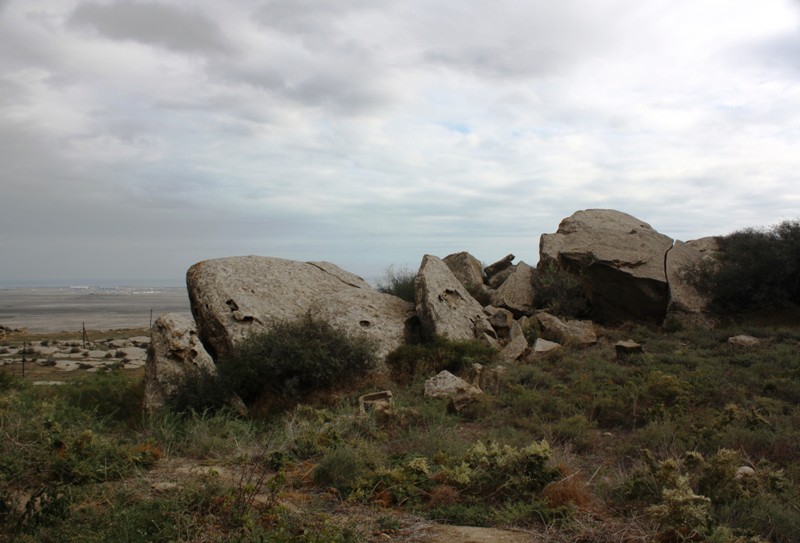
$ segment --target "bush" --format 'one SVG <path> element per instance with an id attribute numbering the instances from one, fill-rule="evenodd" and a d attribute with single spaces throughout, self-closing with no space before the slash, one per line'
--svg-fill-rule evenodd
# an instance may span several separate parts
<path id="1" fill-rule="evenodd" d="M 379 279 L 377 290 L 380 292 L 391 294 L 411 303 L 415 303 L 416 293 L 415 284 L 416 274 L 404 267 L 396 270 L 392 265 L 386 270 L 384 278 Z"/>
<path id="2" fill-rule="evenodd" d="M 719 238 L 720 251 L 716 259 L 703 261 L 687 270 L 687 277 L 698 289 L 711 295 L 712 307 L 719 313 L 742 312 L 763 309 L 791 309 L 800 306 L 800 220 L 782 222 L 768 229 L 747 228 Z"/>
<path id="3" fill-rule="evenodd" d="M 543 308 L 558 316 L 577 318 L 587 317 L 590 313 L 590 306 L 586 295 L 584 286 L 580 276 L 562 268 L 556 263 L 550 262 L 537 268 L 533 278 L 534 298 L 534 305 L 538 308 Z"/>
<path id="4" fill-rule="evenodd" d="M 251 336 L 236 348 L 233 354 L 222 361 L 218 368 L 220 380 L 225 389 L 240 396 L 248 404 L 260 398 L 265 392 L 297 399 L 313 390 L 339 384 L 374 367 L 377 361 L 377 346 L 374 341 L 364 336 L 355 336 L 335 328 L 326 321 L 307 315 L 299 320 L 275 322 L 268 331 Z"/>
<path id="5" fill-rule="evenodd" d="M 401 383 L 406 383 L 412 380 L 417 374 L 436 374 L 444 370 L 457 374 L 471 368 L 474 363 L 485 365 L 491 365 L 496 361 L 497 351 L 488 344 L 478 340 L 451 340 L 444 337 L 434 336 L 429 342 L 417 344 L 403 344 L 387 356 L 386 363 L 390 370 L 392 379 Z"/>

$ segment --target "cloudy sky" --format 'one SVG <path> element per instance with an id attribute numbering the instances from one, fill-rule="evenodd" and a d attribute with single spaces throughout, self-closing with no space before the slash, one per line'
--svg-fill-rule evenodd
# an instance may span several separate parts
<path id="1" fill-rule="evenodd" d="M 180 283 L 188 266 L 202 259 L 254 253 L 300 260 L 327 260 L 370 279 L 391 265 L 416 268 L 425 252 L 441 256 L 466 249 L 488 264 L 510 252 L 530 263 L 537 262 L 539 234 L 555 231 L 561 219 L 582 208 L 613 208 L 635 215 L 661 232 L 685 240 L 800 217 L 800 0 L 558 0 L 190 0 L 0 0 L 0 280 L 62 278 L 155 278 Z"/>

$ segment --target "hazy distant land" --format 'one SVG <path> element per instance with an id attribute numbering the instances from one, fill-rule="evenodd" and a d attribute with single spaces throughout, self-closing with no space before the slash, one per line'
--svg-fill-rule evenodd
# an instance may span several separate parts
<path id="1" fill-rule="evenodd" d="M 189 302 L 186 287 L 71 286 L 67 287 L 32 287 L 0 288 L 0 325 L 12 328 L 26 328 L 32 332 L 55 332 L 65 330 L 80 330 L 84 322 L 87 329 L 100 330 L 124 328 L 144 328 L 149 326 L 152 311 L 153 319 L 166 312 L 189 313 Z"/>

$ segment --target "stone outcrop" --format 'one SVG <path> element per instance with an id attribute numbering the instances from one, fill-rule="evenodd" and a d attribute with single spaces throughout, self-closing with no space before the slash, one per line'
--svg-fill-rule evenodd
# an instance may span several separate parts
<path id="1" fill-rule="evenodd" d="M 492 305 L 510 310 L 517 317 L 529 314 L 534 310 L 534 291 L 533 284 L 534 268 L 521 261 L 491 296 Z"/>
<path id="2" fill-rule="evenodd" d="M 688 280 L 686 270 L 699 263 L 714 258 L 719 250 L 718 237 L 708 237 L 686 242 L 676 241 L 656 231 L 648 224 L 630 215 L 614 210 L 591 209 L 577 212 L 562 221 L 555 234 L 542 234 L 540 241 L 540 267 L 554 263 L 561 267 L 579 274 L 583 279 L 595 319 L 602 322 L 617 323 L 629 320 L 652 320 L 660 322 L 668 315 L 699 325 L 708 325 L 711 321 L 707 318 L 708 298 L 694 288 Z"/>
<path id="3" fill-rule="evenodd" d="M 201 343 L 194 322 L 186 316 L 179 314 L 163 314 L 152 325 L 152 340 L 145 367 L 144 394 L 144 406 L 146 411 L 151 412 L 161 407 L 169 396 L 174 393 L 188 375 L 199 372 L 214 373 L 216 369 L 214 362 Z"/>
<path id="4" fill-rule="evenodd" d="M 476 301 L 440 258 L 430 255 L 424 255 L 416 280 L 416 311 L 424 330 L 456 340 L 476 339 L 476 324 L 482 335 L 486 329 L 486 316 L 481 305 Z"/>
<path id="5" fill-rule="evenodd" d="M 218 361 L 226 356 L 240 342 L 251 333 L 265 330 L 276 320 L 296 319 L 308 313 L 325 319 L 351 333 L 364 333 L 379 343 L 379 356 L 384 356 L 404 342 L 407 331 L 416 321 L 412 305 L 394 296 L 378 292 L 361 278 L 327 262 L 301 262 L 269 257 L 243 256 L 203 261 L 192 266 L 187 273 L 187 284 L 191 307 L 200 337 L 214 359 Z"/>
<path id="6" fill-rule="evenodd" d="M 565 321 L 547 313 L 542 312 L 535 315 L 541 326 L 541 338 L 562 344 L 581 346 L 589 346 L 597 343 L 597 338 L 592 321 L 579 320 Z"/>
<path id="7" fill-rule="evenodd" d="M 673 246 L 672 239 L 656 231 L 648 224 L 630 215 L 618 211 L 593 209 L 577 212 L 561 222 L 555 234 L 542 234 L 540 242 L 540 264 L 555 262 L 565 268 L 580 272 L 585 282 L 595 318 L 605 322 L 618 322 L 630 319 L 664 320 L 669 299 L 669 291 L 665 267 L 666 254 Z"/>
<path id="8" fill-rule="evenodd" d="M 480 261 L 468 252 L 462 252 L 446 256 L 442 259 L 456 278 L 467 288 L 478 288 L 482 286 L 484 282 L 482 269 Z"/>

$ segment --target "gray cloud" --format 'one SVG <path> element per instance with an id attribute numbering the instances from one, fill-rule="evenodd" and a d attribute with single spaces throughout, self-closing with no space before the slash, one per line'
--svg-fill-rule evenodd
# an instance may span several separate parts
<path id="1" fill-rule="evenodd" d="M 230 46 L 217 25 L 209 18 L 198 11 L 175 8 L 167 5 L 151 2 L 139 2 L 123 1 L 109 4 L 83 3 L 78 5 L 68 21 L 76 27 L 89 26 L 105 37 L 117 40 L 130 40 L 149 45 L 165 47 L 179 52 L 226 53 L 230 51 Z"/>

